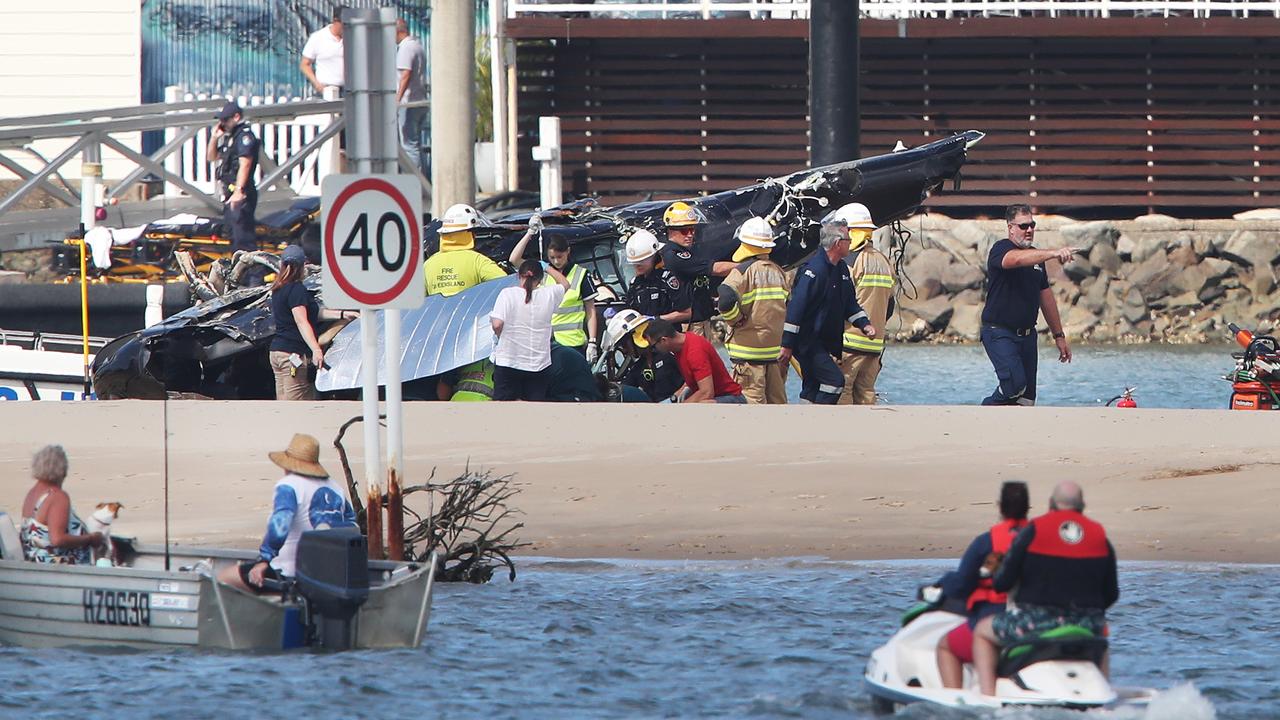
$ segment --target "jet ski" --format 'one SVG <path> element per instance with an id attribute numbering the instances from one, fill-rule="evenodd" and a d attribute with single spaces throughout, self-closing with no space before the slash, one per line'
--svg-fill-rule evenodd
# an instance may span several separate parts
<path id="1" fill-rule="evenodd" d="M 872 652 L 865 669 L 864 682 L 877 712 L 892 713 L 897 705 L 924 702 L 952 708 L 998 708 L 1006 706 L 1040 706 L 1085 709 L 1126 705 L 1145 705 L 1155 693 L 1148 689 L 1113 687 L 1098 666 L 1108 646 L 1107 639 L 1094 636 L 1089 630 L 1076 626 L 1060 627 L 1033 640 L 1001 649 L 995 696 L 980 693 L 977 672 L 971 665 L 965 664 L 963 689 L 943 688 L 935 654 L 939 640 L 966 620 L 965 615 L 950 610 L 948 603 L 919 603 L 903 616 L 901 628 L 885 644 Z"/>

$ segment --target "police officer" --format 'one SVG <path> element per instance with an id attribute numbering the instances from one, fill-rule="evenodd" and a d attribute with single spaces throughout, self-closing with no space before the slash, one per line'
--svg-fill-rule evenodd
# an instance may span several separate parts
<path id="1" fill-rule="evenodd" d="M 973 653 L 982 693 L 993 696 L 996 684 L 997 646 L 1033 639 L 1050 630 L 1067 625 L 1077 625 L 1102 638 L 1106 628 L 1105 612 L 1119 597 L 1116 554 L 1102 525 L 1084 516 L 1083 490 L 1075 482 L 1063 481 L 1056 486 L 1051 496 L 1049 512 L 1033 519 L 1016 537 L 993 579 L 992 587 L 998 592 L 1008 592 L 1016 586 L 1015 597 L 1017 609 L 984 618 L 974 629 Z M 1103 673 L 1108 672 L 1105 653 L 1100 663 Z"/>
<path id="2" fill-rule="evenodd" d="M 224 201 L 223 223 L 232 238 L 232 250 L 257 251 L 255 214 L 258 196 L 254 178 L 258 164 L 260 143 L 243 117 L 242 108 L 233 101 L 228 101 L 217 116 L 217 123 L 212 132 L 207 151 L 208 158 L 218 162 L 217 178 Z"/>
<path id="3" fill-rule="evenodd" d="M 637 229 L 629 237 L 626 243 L 627 261 L 634 266 L 636 272 L 624 299 L 625 305 L 646 316 L 663 319 L 673 323 L 688 322 L 691 316 L 691 298 L 689 286 L 669 270 L 657 266 L 660 243 L 652 233 L 644 229 Z"/>
<path id="4" fill-rule="evenodd" d="M 878 329 L 873 326 L 857 300 L 854 284 L 844 258 L 850 251 L 849 225 L 838 209 L 823 218 L 820 236 L 821 251 L 815 253 L 798 271 L 787 309 L 779 361 L 788 364 L 793 355 L 799 363 L 802 376 L 801 398 L 816 404 L 836 404 L 846 381 L 837 363 L 842 354 L 845 323 L 850 323 L 868 338 L 876 337 Z"/>
<path id="5" fill-rule="evenodd" d="M 674 274 L 690 289 L 691 301 L 691 316 L 688 323 L 688 331 L 710 338 L 712 333 L 710 319 L 717 313 L 715 288 L 719 285 L 717 278 L 727 276 L 737 264 L 730 262 L 712 262 L 699 254 L 694 247 L 700 228 L 706 224 L 705 215 L 698 209 L 685 201 L 677 201 L 669 206 L 664 213 L 663 220 L 667 235 L 667 243 L 662 247 L 661 256 L 663 267 Z"/>

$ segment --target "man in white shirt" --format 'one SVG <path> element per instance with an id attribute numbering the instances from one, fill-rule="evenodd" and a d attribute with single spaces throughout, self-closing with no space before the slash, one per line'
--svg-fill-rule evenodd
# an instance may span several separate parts
<path id="1" fill-rule="evenodd" d="M 398 19 L 396 27 L 397 48 L 396 61 L 398 76 L 397 101 L 399 105 L 399 123 L 402 146 L 417 170 L 426 173 L 421 163 L 421 151 L 422 135 L 428 116 L 427 106 L 408 107 L 404 104 L 427 101 L 426 75 L 427 59 L 423 45 L 417 37 L 410 35 L 405 19 Z"/>
<path id="2" fill-rule="evenodd" d="M 343 27 L 340 14 L 345 10 L 345 6 L 337 6 L 334 10 L 331 23 L 310 35 L 303 49 L 299 68 L 317 93 L 322 95 L 326 87 L 335 87 L 341 90 L 344 84 L 344 72 Z"/>

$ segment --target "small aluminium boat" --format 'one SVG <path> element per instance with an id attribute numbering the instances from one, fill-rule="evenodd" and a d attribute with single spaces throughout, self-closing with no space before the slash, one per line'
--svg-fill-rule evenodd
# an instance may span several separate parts
<path id="1" fill-rule="evenodd" d="M 0 511 L 0 643 L 29 647 L 108 646 L 153 649 L 186 647 L 243 650 L 279 650 L 295 648 L 358 649 L 418 647 L 425 637 L 431 603 L 435 558 L 426 564 L 368 560 L 365 538 L 349 528 L 306 532 L 299 543 L 297 577 L 262 595 L 251 594 L 216 581 L 217 573 L 226 566 L 255 557 L 254 552 L 172 546 L 167 557 L 163 547 L 135 546 L 129 539 L 113 537 L 121 564 L 113 567 L 32 563 L 24 560 L 15 526 L 7 514 Z"/>

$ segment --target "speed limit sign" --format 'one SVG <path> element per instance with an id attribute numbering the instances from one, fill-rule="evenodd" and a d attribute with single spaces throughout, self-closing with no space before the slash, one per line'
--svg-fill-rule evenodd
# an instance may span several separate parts
<path id="1" fill-rule="evenodd" d="M 322 183 L 323 296 L 326 307 L 342 309 L 415 308 L 423 303 L 425 288 L 422 273 L 421 190 L 417 178 L 407 175 L 329 175 Z"/>

